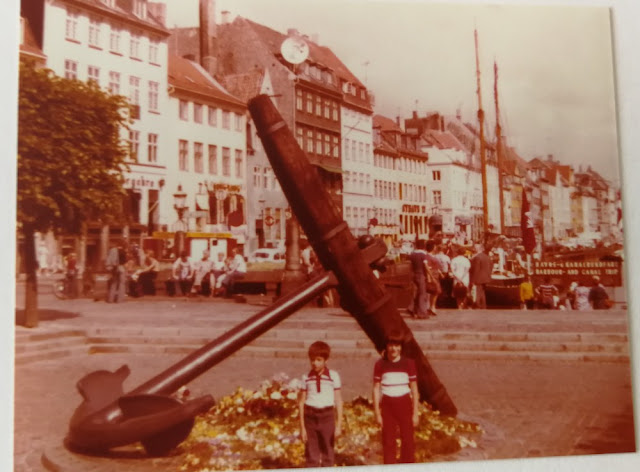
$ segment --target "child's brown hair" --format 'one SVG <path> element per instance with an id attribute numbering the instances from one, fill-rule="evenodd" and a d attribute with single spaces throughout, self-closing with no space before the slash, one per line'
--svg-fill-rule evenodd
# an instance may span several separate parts
<path id="1" fill-rule="evenodd" d="M 326 343 L 322 341 L 316 341 L 310 345 L 308 352 L 309 359 L 313 359 L 317 357 L 321 357 L 327 360 L 330 354 L 330 346 Z"/>

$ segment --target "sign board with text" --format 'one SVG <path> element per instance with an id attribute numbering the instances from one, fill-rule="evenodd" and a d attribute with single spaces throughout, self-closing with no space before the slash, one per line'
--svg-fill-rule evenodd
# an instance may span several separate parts
<path id="1" fill-rule="evenodd" d="M 575 281 L 587 286 L 591 286 L 593 281 L 593 276 L 598 276 L 601 283 L 605 286 L 622 286 L 622 262 L 618 261 L 534 261 L 532 277 L 534 278 L 534 283 L 540 283 L 546 276 L 550 277 L 552 283 L 559 285 L 568 286 L 571 282 Z"/>

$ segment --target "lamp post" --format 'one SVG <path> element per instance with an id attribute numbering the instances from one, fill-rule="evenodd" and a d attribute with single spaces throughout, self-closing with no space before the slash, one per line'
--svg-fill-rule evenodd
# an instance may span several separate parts
<path id="1" fill-rule="evenodd" d="M 178 256 L 184 251 L 185 245 L 185 234 L 187 227 L 186 223 L 184 221 L 184 214 L 187 209 L 186 200 L 187 194 L 181 190 L 183 186 L 179 185 L 177 191 L 173 196 L 174 200 L 174 208 L 178 214 L 178 219 L 175 225 L 175 240 L 176 256 Z"/>
<path id="2" fill-rule="evenodd" d="M 256 220 L 256 234 L 258 238 L 258 248 L 263 248 L 265 244 L 265 227 L 264 229 L 265 223 L 264 219 L 265 199 L 261 197 L 258 201 L 260 211 L 259 216 Z"/>

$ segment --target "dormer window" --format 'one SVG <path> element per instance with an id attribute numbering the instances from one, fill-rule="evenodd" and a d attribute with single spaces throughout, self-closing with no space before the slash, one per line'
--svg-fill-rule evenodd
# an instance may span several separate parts
<path id="1" fill-rule="evenodd" d="M 134 0 L 133 3 L 133 12 L 137 17 L 142 18 L 146 18 L 146 9 L 147 5 L 145 0 Z"/>

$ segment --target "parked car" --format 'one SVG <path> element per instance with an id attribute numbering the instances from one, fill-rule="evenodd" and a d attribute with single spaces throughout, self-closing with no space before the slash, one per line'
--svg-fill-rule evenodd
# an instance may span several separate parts
<path id="1" fill-rule="evenodd" d="M 250 262 L 283 262 L 285 259 L 285 253 L 279 249 L 268 248 L 256 249 L 249 257 L 248 260 Z"/>

